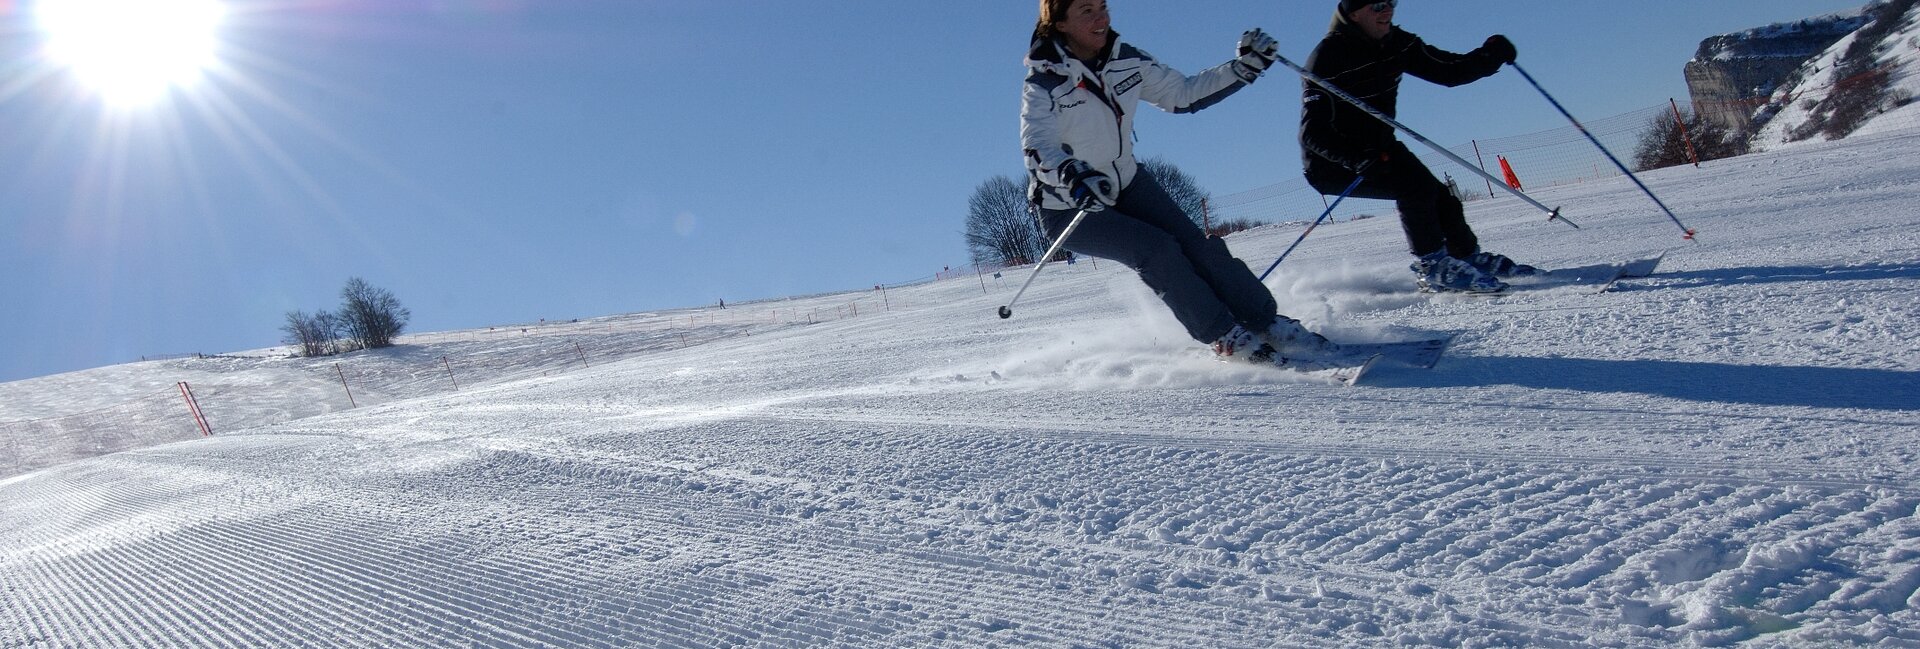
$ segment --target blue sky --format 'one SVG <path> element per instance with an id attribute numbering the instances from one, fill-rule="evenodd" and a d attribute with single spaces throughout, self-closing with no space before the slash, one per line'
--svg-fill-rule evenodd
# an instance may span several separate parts
<path id="1" fill-rule="evenodd" d="M 215 64 L 200 82 L 140 108 L 108 105 L 71 73 L 47 62 L 34 0 L 0 0 L 0 283 L 3 381 L 178 353 L 239 351 L 278 345 L 285 312 L 334 308 L 349 276 L 392 291 L 414 314 L 411 331 L 430 331 L 581 317 L 846 289 L 910 280 L 968 261 L 960 232 L 968 195 L 990 175 L 1022 173 L 1017 140 L 1020 65 L 1037 3 L 784 2 L 720 0 L 228 0 Z M 1705 36 L 1848 9 L 1863 2 L 1815 0 L 1631 0 L 1590 3 L 1407 0 L 1399 23 L 1444 48 L 1467 51 L 1495 32 L 1511 36 L 1528 68 L 1580 117 L 1603 117 L 1686 95 L 1681 68 Z M 1220 195 L 1298 179 L 1297 79 L 1276 74 L 1198 116 L 1145 115 L 1137 122 L 1140 155 L 1168 158 Z M 1333 1 L 1110 2 L 1117 32 L 1189 74 L 1228 59 L 1241 30 L 1260 25 L 1278 36 L 1284 55 L 1302 61 L 1326 28 Z M 1442 144 L 1546 130 L 1565 122 L 1509 71 L 1475 85 L 1448 91 L 1410 81 L 1401 101 L 1402 119 Z"/>

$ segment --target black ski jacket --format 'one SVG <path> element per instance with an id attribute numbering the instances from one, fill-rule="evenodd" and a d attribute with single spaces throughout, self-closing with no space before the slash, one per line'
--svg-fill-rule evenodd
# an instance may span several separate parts
<path id="1" fill-rule="evenodd" d="M 1306 66 L 1310 71 L 1385 114 L 1397 118 L 1397 96 L 1403 73 L 1448 87 L 1459 86 L 1493 75 L 1505 63 L 1483 47 L 1463 55 L 1444 51 L 1426 44 L 1422 39 L 1395 26 L 1381 42 L 1372 41 L 1342 16 L 1337 16 L 1330 32 L 1309 56 Z M 1305 82 L 1300 139 L 1308 177 L 1332 164 L 1351 172 L 1383 151 L 1392 150 L 1397 144 L 1393 128 L 1309 82 Z"/>

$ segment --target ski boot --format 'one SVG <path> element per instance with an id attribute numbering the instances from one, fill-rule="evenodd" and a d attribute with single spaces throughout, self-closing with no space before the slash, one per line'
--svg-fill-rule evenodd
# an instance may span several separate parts
<path id="1" fill-rule="evenodd" d="M 1259 336 L 1236 324 L 1231 330 L 1213 343 L 1213 351 L 1218 359 L 1224 361 L 1241 361 L 1261 363 L 1272 362 L 1274 350 Z"/>
<path id="2" fill-rule="evenodd" d="M 1275 321 L 1259 336 L 1272 351 L 1275 359 L 1334 359 L 1340 356 L 1342 352 L 1340 346 L 1321 335 L 1305 328 L 1298 320 L 1284 316 L 1277 316 Z"/>
<path id="3" fill-rule="evenodd" d="M 1483 273 L 1497 278 L 1530 277 L 1547 274 L 1546 272 L 1533 266 L 1518 263 L 1503 255 L 1481 251 L 1470 256 L 1464 260 Z"/>
<path id="4" fill-rule="evenodd" d="M 1452 257 L 1442 250 L 1420 257 L 1410 268 L 1416 276 L 1419 290 L 1426 293 L 1455 292 L 1484 294 L 1501 292 L 1508 288 L 1507 284 L 1482 271 L 1466 261 Z"/>

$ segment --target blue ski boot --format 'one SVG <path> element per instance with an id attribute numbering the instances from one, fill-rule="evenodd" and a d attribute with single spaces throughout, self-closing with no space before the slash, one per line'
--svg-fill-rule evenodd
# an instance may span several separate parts
<path id="1" fill-rule="evenodd" d="M 1483 273 L 1498 278 L 1523 277 L 1530 277 L 1547 274 L 1546 272 L 1533 266 L 1518 263 L 1503 255 L 1482 251 L 1476 253 L 1465 260 Z"/>
<path id="2" fill-rule="evenodd" d="M 1449 292 L 1476 293 L 1497 293 L 1505 290 L 1509 286 L 1464 260 L 1452 257 L 1442 250 L 1421 257 L 1409 267 L 1416 274 L 1419 291 L 1428 293 Z"/>

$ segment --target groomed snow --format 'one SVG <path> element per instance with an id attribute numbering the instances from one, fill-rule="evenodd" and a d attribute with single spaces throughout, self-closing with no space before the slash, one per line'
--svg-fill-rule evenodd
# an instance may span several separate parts
<path id="1" fill-rule="evenodd" d="M 983 287 L 972 277 L 895 290 L 890 309 L 814 325 L 713 323 L 734 335 L 691 347 L 665 346 L 621 361 L 506 378 L 456 392 L 383 395 L 359 408 L 315 406 L 317 371 L 283 359 L 160 361 L 46 379 L 8 399 L 58 390 L 70 404 L 111 400 L 189 379 L 216 393 L 222 386 L 288 382 L 286 402 L 202 396 L 221 435 L 80 461 L 0 479 L 0 647 L 978 646 L 1378 647 L 1920 646 L 1920 134 L 1906 131 L 1650 173 L 1646 180 L 1701 236 L 1696 244 L 1623 179 L 1549 189 L 1537 197 L 1586 226 L 1576 232 L 1507 197 L 1469 207 L 1486 246 L 1522 260 L 1564 269 L 1667 252 L 1660 274 L 1609 291 L 1539 290 L 1488 299 L 1413 294 L 1395 219 L 1367 219 L 1321 227 L 1273 282 L 1284 309 L 1339 338 L 1407 339 L 1430 331 L 1460 334 L 1448 356 L 1431 371 L 1384 367 L 1351 390 L 1263 369 L 1218 364 L 1181 335 L 1155 301 L 1123 268 L 1088 263 L 1048 268 L 1010 321 L 993 316 L 1024 271 Z M 1278 225 L 1229 238 L 1233 250 L 1262 268 L 1300 233 Z M 459 335 L 413 343 L 396 353 L 431 360 L 457 345 L 479 345 Z M 58 411 L 59 398 L 9 412 Z"/>

